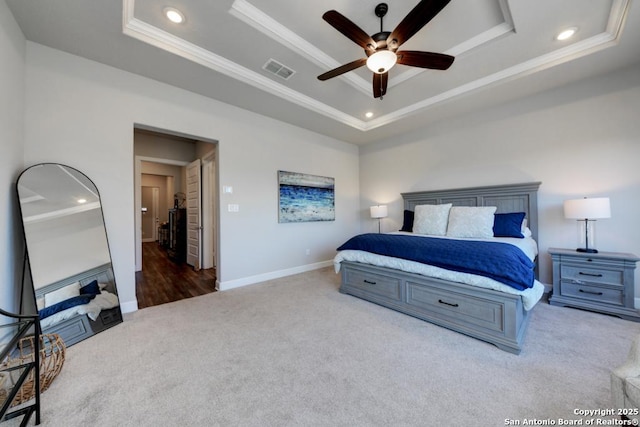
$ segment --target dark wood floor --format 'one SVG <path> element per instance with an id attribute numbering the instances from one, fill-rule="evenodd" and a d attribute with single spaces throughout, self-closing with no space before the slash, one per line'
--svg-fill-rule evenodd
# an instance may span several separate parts
<path id="1" fill-rule="evenodd" d="M 178 264 L 171 261 L 168 257 L 165 249 L 155 242 L 142 243 L 143 254 L 142 259 L 142 272 L 136 272 L 136 293 L 139 309 L 215 292 L 215 284 L 216 274 L 215 269 L 211 269 L 195 271 L 192 267 L 186 264 Z"/>

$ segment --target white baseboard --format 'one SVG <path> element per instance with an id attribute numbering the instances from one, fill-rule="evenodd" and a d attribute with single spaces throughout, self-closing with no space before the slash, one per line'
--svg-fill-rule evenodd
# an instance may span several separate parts
<path id="1" fill-rule="evenodd" d="M 272 272 L 262 274 L 228 281 L 221 282 L 217 279 L 216 284 L 216 288 L 218 291 L 222 291 L 250 285 L 263 282 L 265 281 L 302 273 L 323 268 L 328 267 L 333 265 L 333 260 L 325 261 Z M 123 314 L 138 311 L 138 304 L 135 300 L 133 301 L 121 302 L 121 310 Z"/>
<path id="2" fill-rule="evenodd" d="M 121 302 L 120 308 L 122 313 L 129 313 L 134 312 L 138 310 L 138 306 L 137 299 L 133 301 Z"/>
<path id="3" fill-rule="evenodd" d="M 270 280 L 288 276 L 327 267 L 333 265 L 333 260 L 325 261 L 296 267 L 288 269 L 271 272 L 239 279 L 220 282 L 218 279 L 216 282 L 216 288 L 218 291 L 222 291 L 250 285 Z"/>

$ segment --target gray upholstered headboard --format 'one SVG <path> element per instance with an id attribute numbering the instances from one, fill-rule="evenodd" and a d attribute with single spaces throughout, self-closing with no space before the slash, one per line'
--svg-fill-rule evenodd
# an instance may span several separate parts
<path id="1" fill-rule="evenodd" d="M 445 190 L 425 191 L 402 193 L 404 201 L 404 209 L 414 210 L 416 205 L 429 204 L 438 204 L 451 203 L 455 206 L 497 206 L 496 213 L 525 212 L 528 225 L 532 232 L 532 236 L 537 242 L 538 233 L 537 192 L 541 182 L 525 183 L 454 189 Z"/>

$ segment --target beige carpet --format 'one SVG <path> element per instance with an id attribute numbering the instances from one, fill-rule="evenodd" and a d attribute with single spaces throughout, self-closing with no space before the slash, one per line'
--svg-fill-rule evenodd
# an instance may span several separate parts
<path id="1" fill-rule="evenodd" d="M 448 425 L 503 426 L 506 420 L 578 419 L 573 410 L 610 408 L 609 371 L 624 361 L 632 338 L 640 332 L 640 324 L 590 312 L 550 306 L 545 301 L 535 306 L 522 354 L 516 357 L 491 345 L 338 292 L 339 278 L 330 268 L 141 310 L 125 317 L 125 323 L 69 348 L 64 368 L 50 389 L 43 394 L 42 426 L 444 426 Z"/>

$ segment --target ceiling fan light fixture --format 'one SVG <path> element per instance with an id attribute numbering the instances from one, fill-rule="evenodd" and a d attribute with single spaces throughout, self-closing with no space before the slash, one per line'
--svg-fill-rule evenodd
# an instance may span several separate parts
<path id="1" fill-rule="evenodd" d="M 168 7 L 163 10 L 165 16 L 172 22 L 178 24 L 183 23 L 185 19 L 184 15 L 178 10 L 174 8 L 170 7 Z"/>
<path id="2" fill-rule="evenodd" d="M 369 56 L 366 62 L 367 67 L 373 72 L 379 74 L 383 74 L 387 72 L 395 65 L 397 61 L 397 57 L 395 53 L 391 51 L 387 50 L 381 50 L 376 52 Z"/>
<path id="3" fill-rule="evenodd" d="M 324 13 L 322 18 L 333 27 L 364 50 L 367 57 L 363 57 L 342 65 L 317 76 L 318 80 L 324 81 L 357 69 L 366 65 L 368 70 L 374 73 L 372 84 L 374 98 L 382 99 L 387 92 L 389 76 L 388 71 L 397 63 L 407 66 L 441 70 L 446 70 L 453 63 L 454 57 L 446 54 L 418 51 L 401 51 L 396 56 L 396 50 L 405 42 L 418 32 L 439 13 L 451 0 L 420 0 L 416 6 L 403 18 L 393 31 L 384 31 L 383 18 L 388 10 L 388 6 L 385 2 L 377 5 L 374 11 L 376 16 L 380 18 L 380 32 L 370 35 L 363 30 L 345 16 L 335 10 L 330 10 Z"/>

